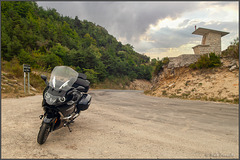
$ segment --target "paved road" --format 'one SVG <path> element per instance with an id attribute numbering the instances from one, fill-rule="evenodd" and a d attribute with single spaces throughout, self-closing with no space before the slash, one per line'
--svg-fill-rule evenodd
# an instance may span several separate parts
<path id="1" fill-rule="evenodd" d="M 41 104 L 42 96 L 37 96 L 15 99 L 2 99 L 2 158 L 239 158 L 238 119 L 238 105 L 208 102 L 152 97 L 144 95 L 142 91 L 95 90 L 89 91 L 93 98 L 92 103 L 89 109 L 81 113 L 74 123 L 71 127 L 73 131 L 70 133 L 67 128 L 63 128 L 50 134 L 45 145 L 39 145 L 36 141 L 37 136 L 41 122 L 38 117 L 42 113 Z"/>

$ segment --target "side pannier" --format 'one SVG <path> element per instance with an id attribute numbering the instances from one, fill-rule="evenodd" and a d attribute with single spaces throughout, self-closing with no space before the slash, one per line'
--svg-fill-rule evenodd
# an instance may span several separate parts
<path id="1" fill-rule="evenodd" d="M 77 105 L 77 109 L 78 111 L 82 111 L 87 110 L 91 102 L 91 97 L 92 99 L 91 95 L 87 94 L 83 94 L 83 95 Z"/>

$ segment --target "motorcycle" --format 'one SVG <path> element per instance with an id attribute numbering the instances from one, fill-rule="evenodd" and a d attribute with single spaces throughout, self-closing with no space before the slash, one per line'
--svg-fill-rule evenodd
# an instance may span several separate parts
<path id="1" fill-rule="evenodd" d="M 56 66 L 51 73 L 50 81 L 48 82 L 46 76 L 42 75 L 41 74 L 41 78 L 45 81 L 46 87 L 43 92 L 43 97 L 42 106 L 45 114 L 39 116 L 39 118 L 43 120 L 38 134 L 37 141 L 40 145 L 41 144 L 45 143 L 50 132 L 54 131 L 63 127 L 68 127 L 69 131 L 72 131 L 69 125 L 74 122 L 74 120 L 79 116 L 81 111 L 84 111 L 88 109 L 91 102 L 91 95 L 87 94 L 89 87 L 90 82 L 87 80 L 87 76 L 85 74 L 77 72 L 71 68 L 66 66 Z"/>

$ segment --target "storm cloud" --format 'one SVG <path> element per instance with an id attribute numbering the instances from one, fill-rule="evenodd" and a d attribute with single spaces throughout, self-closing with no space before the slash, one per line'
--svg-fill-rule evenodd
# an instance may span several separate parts
<path id="1" fill-rule="evenodd" d="M 42 2 L 37 2 L 39 6 L 46 8 L 55 8 L 60 14 L 74 18 L 77 16 L 81 20 L 88 20 L 107 29 L 109 33 L 118 39 L 124 44 L 129 43 L 134 46 L 136 51 L 142 53 L 150 53 L 147 55 L 151 56 L 150 51 L 159 51 L 160 54 L 170 48 L 176 48 L 188 44 L 193 44 L 200 43 L 201 37 L 192 34 L 196 26 L 225 31 L 229 31 L 231 39 L 232 40 L 238 36 L 238 28 L 239 28 L 237 16 L 231 16 L 238 12 L 238 2 L 173 2 L 153 1 L 149 2 L 145 1 L 132 1 L 128 2 L 122 1 L 98 1 L 94 2 L 76 1 L 68 2 L 64 1 L 60 2 L 54 2 L 40 1 Z M 224 42 L 225 45 L 230 42 Z"/>
<path id="2" fill-rule="evenodd" d="M 168 2 L 107 2 L 103 2 L 99 1 L 100 2 L 42 2 L 38 2 L 38 4 L 44 7 L 54 8 L 58 11 L 65 16 L 69 16 L 73 18 L 76 16 L 82 20 L 86 19 L 87 20 L 95 23 L 102 26 L 108 30 L 112 34 L 117 37 L 125 37 L 129 41 L 139 41 L 139 36 L 143 34 L 148 28 L 150 24 L 155 24 L 159 19 L 163 19 L 166 17 L 176 18 L 183 12 L 187 10 L 193 10 L 197 5 L 197 3 Z"/>

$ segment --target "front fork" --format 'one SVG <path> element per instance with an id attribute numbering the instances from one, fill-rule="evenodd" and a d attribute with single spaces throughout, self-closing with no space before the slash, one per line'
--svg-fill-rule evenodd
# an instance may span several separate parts
<path id="1" fill-rule="evenodd" d="M 57 117 L 49 118 L 47 116 L 46 111 L 44 115 L 40 115 L 39 118 L 44 120 L 41 122 L 44 123 L 50 124 L 51 128 L 50 127 L 50 132 L 54 130 L 55 125 L 57 121 Z M 69 122 L 65 122 L 63 126 L 66 127 L 68 127 L 70 133 L 71 131 L 72 133 L 71 127 L 70 129 L 69 124 L 74 122 L 75 121 L 71 121 Z"/>
<path id="2" fill-rule="evenodd" d="M 54 128 L 56 123 L 58 120 L 58 118 L 56 117 L 49 117 L 48 119 L 47 111 L 44 107 L 44 115 L 40 115 L 39 118 L 44 120 L 41 122 L 44 123 L 50 124 L 51 128 L 50 127 L 50 132 L 56 129 L 61 128 L 61 126 L 62 122 L 59 123 L 61 123 L 60 126 L 59 126 L 56 128 Z M 71 127 L 70 129 L 69 124 L 74 122 L 73 120 L 81 113 L 79 112 L 76 117 L 72 117 L 74 118 L 70 121 L 68 123 L 67 121 L 63 122 L 63 126 L 66 127 L 68 127 L 69 131 L 72 132 Z M 60 118 L 59 120 L 61 120 Z"/>
<path id="3" fill-rule="evenodd" d="M 57 119 L 57 117 L 54 117 L 48 118 L 46 113 L 46 111 L 44 115 L 40 115 L 39 118 L 44 120 L 41 122 L 43 123 L 50 124 L 51 128 L 50 127 L 50 132 L 54 130 L 54 127 L 56 123 Z"/>

